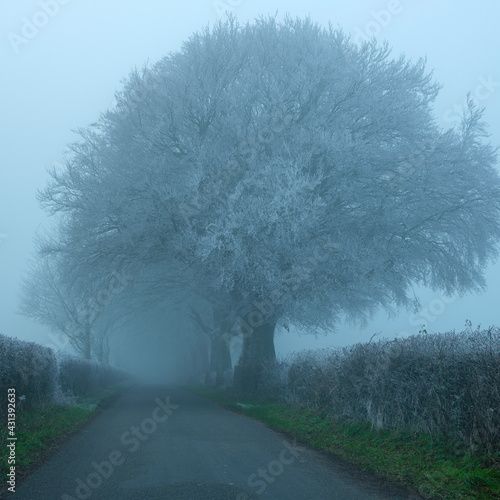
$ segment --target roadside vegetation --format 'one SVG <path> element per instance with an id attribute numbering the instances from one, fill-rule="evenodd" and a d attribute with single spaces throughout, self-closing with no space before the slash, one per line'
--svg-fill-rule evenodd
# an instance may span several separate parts
<path id="1" fill-rule="evenodd" d="M 337 349 L 300 352 L 288 360 L 268 364 L 260 376 L 261 383 L 252 395 L 244 395 L 233 388 L 195 388 L 194 392 L 213 399 L 228 408 L 252 417 L 313 447 L 333 454 L 417 491 L 424 498 L 441 499 L 500 498 L 500 332 L 499 328 L 475 329 L 468 322 L 466 329 L 459 333 L 428 334 L 424 329 L 419 334 L 407 338 L 365 343 Z"/>
<path id="2" fill-rule="evenodd" d="M 16 420 L 16 485 L 31 473 L 56 451 L 74 434 L 105 408 L 124 391 L 130 387 L 131 383 L 121 383 L 107 388 L 101 389 L 90 395 L 78 397 L 71 406 L 67 405 L 52 405 L 42 409 L 19 411 Z M 3 452 L 0 458 L 0 476 L 5 479 L 8 471 L 7 454 Z M 7 450 L 7 426 L 2 426 L 0 437 L 0 446 L 2 450 Z M 2 481 L 0 488 L 0 498 L 8 491 L 6 481 Z"/>
<path id="3" fill-rule="evenodd" d="M 332 454 L 358 466 L 362 469 L 373 472 L 398 484 L 414 489 L 424 499 L 485 499 L 500 498 L 500 453 L 474 455 L 464 447 L 458 447 L 448 441 L 445 437 L 435 438 L 428 435 L 398 430 L 376 430 L 368 423 L 351 423 L 336 421 L 330 416 L 321 412 L 283 403 L 272 403 L 248 399 L 231 389 L 219 389 L 200 387 L 189 387 L 192 392 L 211 399 L 231 410 L 254 418 L 302 443 L 327 453 Z"/>
<path id="4" fill-rule="evenodd" d="M 16 485 L 64 443 L 71 435 L 92 418 L 118 395 L 133 383 L 131 376 L 124 371 L 111 366 L 61 353 L 57 353 L 52 349 L 33 342 L 27 342 L 0 334 L 0 393 L 4 399 L 0 407 L 0 419 L 2 423 L 0 433 L 0 474 L 3 479 L 0 485 L 0 497 L 8 490 L 7 475 L 10 465 L 14 465 Z M 15 437 L 15 460 L 15 464 L 8 464 L 8 437 Z"/>

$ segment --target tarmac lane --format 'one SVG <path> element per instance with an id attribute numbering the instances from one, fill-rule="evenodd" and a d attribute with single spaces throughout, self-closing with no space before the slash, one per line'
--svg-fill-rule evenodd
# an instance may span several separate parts
<path id="1" fill-rule="evenodd" d="M 250 418 L 227 411 L 211 401 L 173 386 L 135 386 L 124 393 L 72 438 L 43 465 L 16 487 L 16 493 L 8 495 L 16 500 L 210 500 L 253 500 L 257 499 L 288 500 L 375 500 L 418 499 L 410 491 L 393 485 L 350 465 L 303 446 Z"/>

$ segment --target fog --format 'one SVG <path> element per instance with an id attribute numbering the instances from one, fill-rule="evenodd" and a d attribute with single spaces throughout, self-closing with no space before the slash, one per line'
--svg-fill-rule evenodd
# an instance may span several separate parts
<path id="1" fill-rule="evenodd" d="M 311 17 L 312 21 L 341 28 L 356 40 L 368 39 L 372 34 L 379 40 L 387 40 L 395 55 L 402 53 L 414 60 L 426 55 L 428 69 L 434 69 L 434 79 L 443 86 L 435 104 L 435 117 L 442 128 L 454 127 L 461 114 L 468 91 L 485 111 L 484 118 L 489 125 L 492 143 L 500 146 L 500 33 L 498 26 L 500 7 L 495 0 L 486 0 L 480 3 L 443 1 L 363 0 L 350 4 L 338 1 L 311 0 L 307 2 L 276 0 L 200 0 L 185 2 L 94 0 L 23 1 L 3 2 L 0 21 L 2 78 L 0 82 L 1 131 L 0 136 L 0 333 L 53 346 L 56 342 L 50 331 L 17 313 L 21 278 L 34 249 L 34 236 L 50 228 L 51 222 L 36 201 L 36 191 L 44 188 L 49 180 L 48 169 L 62 164 L 67 145 L 78 138 L 74 131 L 95 122 L 101 113 L 113 106 L 115 93 L 133 68 L 156 62 L 170 52 L 175 52 L 192 33 L 216 21 L 225 12 L 233 12 L 240 21 L 251 21 L 260 15 L 272 14 Z M 381 310 L 363 327 L 341 322 L 333 332 L 316 337 L 291 327 L 290 332 L 278 327 L 275 340 L 277 355 L 284 356 L 301 349 L 345 345 L 370 339 L 375 332 L 387 338 L 418 333 L 423 324 L 428 331 L 439 332 L 463 329 L 466 320 L 485 326 L 499 325 L 500 267 L 498 263 L 488 267 L 486 292 L 450 298 L 426 289 L 415 288 L 423 308 L 418 312 L 400 311 L 391 319 Z M 114 361 L 149 377 L 158 376 L 181 380 L 193 350 L 179 346 L 175 332 L 185 331 L 187 336 L 192 325 L 184 312 L 162 314 L 145 311 L 116 325 L 113 335 Z M 119 339 L 130 337 L 126 344 Z"/>

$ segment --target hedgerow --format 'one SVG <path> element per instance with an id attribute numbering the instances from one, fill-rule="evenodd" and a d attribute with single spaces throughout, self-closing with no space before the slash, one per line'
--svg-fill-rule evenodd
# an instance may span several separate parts
<path id="1" fill-rule="evenodd" d="M 57 380 L 57 363 L 54 351 L 33 342 L 26 342 L 0 334 L 0 386 L 1 394 L 5 395 L 4 402 L 1 406 L 1 412 L 5 415 L 7 405 L 6 401 L 8 388 L 15 388 L 17 397 L 24 396 L 22 403 L 24 408 L 29 409 L 37 408 L 52 404 Z"/>
<path id="2" fill-rule="evenodd" d="M 462 333 L 428 334 L 424 332 L 407 338 L 357 344 L 343 348 L 306 351 L 295 355 L 285 368 L 281 365 L 267 367 L 265 380 L 260 391 L 261 396 L 272 394 L 275 399 L 322 411 L 337 419 L 353 422 L 369 421 L 376 429 L 403 429 L 435 436 L 444 436 L 473 450 L 492 452 L 500 450 L 500 329 L 494 328 L 473 330 L 469 327 Z M 287 376 L 277 377 L 284 369 Z"/>
<path id="3" fill-rule="evenodd" d="M 83 396 L 126 379 L 129 374 L 116 368 L 66 354 L 56 355 L 53 349 L 32 342 L 28 342 L 0 334 L 0 394 L 5 394 L 4 403 L 0 405 L 0 417 L 4 423 L 7 412 L 7 399 L 8 389 L 14 388 L 17 400 L 16 405 L 18 411 L 40 409 L 55 404 L 70 404 L 75 401 L 75 396 Z"/>

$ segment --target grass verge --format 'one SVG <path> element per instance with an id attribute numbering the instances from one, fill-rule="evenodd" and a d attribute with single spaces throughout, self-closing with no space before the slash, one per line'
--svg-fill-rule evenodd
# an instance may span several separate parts
<path id="1" fill-rule="evenodd" d="M 17 439 L 16 444 L 15 468 L 16 472 L 16 486 L 56 451 L 64 442 L 105 408 L 123 392 L 129 388 L 131 384 L 119 384 L 112 387 L 101 390 L 90 396 L 78 398 L 76 405 L 70 407 L 52 406 L 42 410 L 34 411 L 21 411 L 17 413 L 15 435 Z M 0 475 L 3 479 L 0 485 L 0 499 L 8 491 L 7 476 L 6 475 L 10 467 L 7 462 L 7 426 L 2 426 L 0 437 L 0 447 L 2 451 L 0 458 Z"/>
<path id="2" fill-rule="evenodd" d="M 488 456 L 474 456 L 465 449 L 441 439 L 432 438 L 427 435 L 418 435 L 404 431 L 372 429 L 370 424 L 354 424 L 334 421 L 331 417 L 310 410 L 283 404 L 274 404 L 248 400 L 231 390 L 218 391 L 202 387 L 187 387 L 191 392 L 211 399 L 229 409 L 249 416 L 314 448 L 337 456 L 366 470 L 373 472 L 396 483 L 416 490 L 423 498 L 436 499 L 489 499 L 500 498 L 500 453 Z"/>

